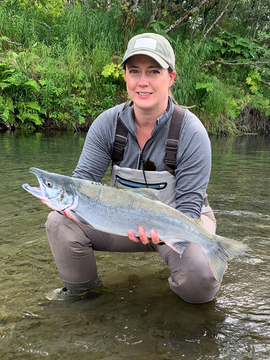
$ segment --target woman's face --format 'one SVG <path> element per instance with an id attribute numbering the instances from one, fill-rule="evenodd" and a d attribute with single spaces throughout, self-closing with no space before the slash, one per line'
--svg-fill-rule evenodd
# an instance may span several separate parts
<path id="1" fill-rule="evenodd" d="M 128 59 L 126 63 L 125 76 L 127 91 L 130 98 L 134 103 L 134 107 L 140 108 L 141 110 L 148 111 L 154 109 L 154 111 L 160 111 L 160 113 L 164 112 L 167 108 L 169 87 L 173 84 L 174 79 L 176 75 L 176 72 L 169 73 L 168 69 L 161 68 L 159 64 L 155 60 L 148 56 L 144 55 L 136 55 Z"/>

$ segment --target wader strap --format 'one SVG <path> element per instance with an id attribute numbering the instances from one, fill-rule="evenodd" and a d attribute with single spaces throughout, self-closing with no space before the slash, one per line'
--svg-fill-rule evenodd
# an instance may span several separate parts
<path id="1" fill-rule="evenodd" d="M 176 162 L 176 156 L 178 148 L 179 138 L 180 131 L 185 111 L 185 109 L 179 106 L 175 105 L 174 110 L 171 121 L 168 137 L 165 144 L 165 155 L 164 160 L 165 166 L 165 170 L 169 172 L 174 175 L 174 173 Z M 127 140 L 127 135 L 128 131 L 120 120 L 118 119 L 114 145 L 113 150 L 112 160 L 114 164 L 119 165 L 123 158 L 124 150 Z M 123 111 L 131 104 L 128 102 L 124 105 Z"/>
<path id="2" fill-rule="evenodd" d="M 113 149 L 112 162 L 117 165 L 119 165 L 123 158 L 124 151 L 125 145 L 126 147 L 127 137 L 128 131 L 118 117 L 118 120 L 116 132 L 114 145 Z M 128 102 L 124 105 L 123 112 L 130 104 L 130 102 Z"/>
<path id="3" fill-rule="evenodd" d="M 174 111 L 172 116 L 168 137 L 165 144 L 165 158 L 164 156 L 165 169 L 173 175 L 174 175 L 174 173 L 176 162 L 176 157 L 178 149 L 179 139 L 180 132 L 183 119 L 185 113 L 185 109 L 182 107 L 175 105 L 174 107 Z"/>

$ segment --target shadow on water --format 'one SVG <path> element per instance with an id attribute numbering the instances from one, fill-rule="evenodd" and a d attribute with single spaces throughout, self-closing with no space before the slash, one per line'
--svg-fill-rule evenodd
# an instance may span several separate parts
<path id="1" fill-rule="evenodd" d="M 135 359 L 145 360 L 190 359 L 269 359 L 270 345 L 269 260 L 270 221 L 269 206 L 269 170 L 270 139 L 266 137 L 212 138 L 213 156 L 213 167 L 208 193 L 217 218 L 219 234 L 238 239 L 248 244 L 253 251 L 232 260 L 229 264 L 220 290 L 215 300 L 207 304 L 197 306 L 183 302 L 170 290 L 167 281 L 169 274 L 158 254 L 146 254 L 96 253 L 97 263 L 105 287 L 94 291 L 84 300 L 58 303 L 46 301 L 44 295 L 61 284 L 47 241 L 44 225 L 49 210 L 36 199 L 22 190 L 21 185 L 25 183 L 36 184 L 36 179 L 27 169 L 32 166 L 69 175 L 75 167 L 84 142 L 84 135 L 71 133 L 49 136 L 42 134 L 20 135 L 0 134 L 0 170 L 1 174 L 0 241 L 0 334 L 1 338 L 0 356 L 4 359 L 104 359 L 108 360 Z"/>

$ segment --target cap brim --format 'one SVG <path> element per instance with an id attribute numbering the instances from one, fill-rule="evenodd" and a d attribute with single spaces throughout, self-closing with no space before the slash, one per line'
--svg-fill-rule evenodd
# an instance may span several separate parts
<path id="1" fill-rule="evenodd" d="M 150 57 L 154 59 L 161 67 L 165 69 L 169 68 L 169 64 L 159 56 L 157 54 L 150 51 L 142 50 L 138 50 L 133 52 L 123 59 L 121 63 L 121 66 L 123 66 L 128 59 L 133 56 L 138 55 L 145 55 Z"/>

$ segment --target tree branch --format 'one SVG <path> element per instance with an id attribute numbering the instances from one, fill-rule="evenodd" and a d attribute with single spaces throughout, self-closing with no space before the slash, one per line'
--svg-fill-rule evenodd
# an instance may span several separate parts
<path id="1" fill-rule="evenodd" d="M 215 65 L 222 64 L 220 65 L 237 66 L 246 66 L 262 64 L 269 64 L 269 61 L 261 62 L 260 61 L 247 63 L 228 62 L 223 61 L 219 60 L 218 60 L 203 64 L 199 67 L 209 67 Z"/>
<path id="2" fill-rule="evenodd" d="M 261 80 L 260 82 L 265 85 L 270 86 L 270 82 L 266 82 Z"/>
<path id="3" fill-rule="evenodd" d="M 161 4 L 162 4 L 162 0 L 157 0 L 155 9 L 154 10 L 150 18 L 150 20 L 155 20 L 160 8 Z"/>
<path id="4" fill-rule="evenodd" d="M 168 34 L 174 29 L 178 27 L 183 22 L 193 15 L 196 11 L 209 2 L 211 0 L 203 0 L 201 3 L 191 9 L 182 16 L 176 21 L 168 27 L 165 31 Z"/>
<path id="5" fill-rule="evenodd" d="M 11 44 L 18 46 L 22 46 L 22 44 L 20 43 L 14 42 L 7 39 L 2 39 L 5 41 Z"/>
<path id="6" fill-rule="evenodd" d="M 122 25 L 126 33 L 132 31 L 133 28 L 135 23 L 136 14 L 139 2 L 139 0 L 129 0 L 131 1 L 124 0 L 122 3 L 121 11 L 122 19 Z"/>
<path id="7" fill-rule="evenodd" d="M 202 43 L 205 39 L 205 38 L 207 35 L 213 28 L 224 14 L 226 11 L 232 0 L 229 0 L 228 2 L 221 13 L 220 14 L 209 28 L 204 34 L 202 39 Z"/>

